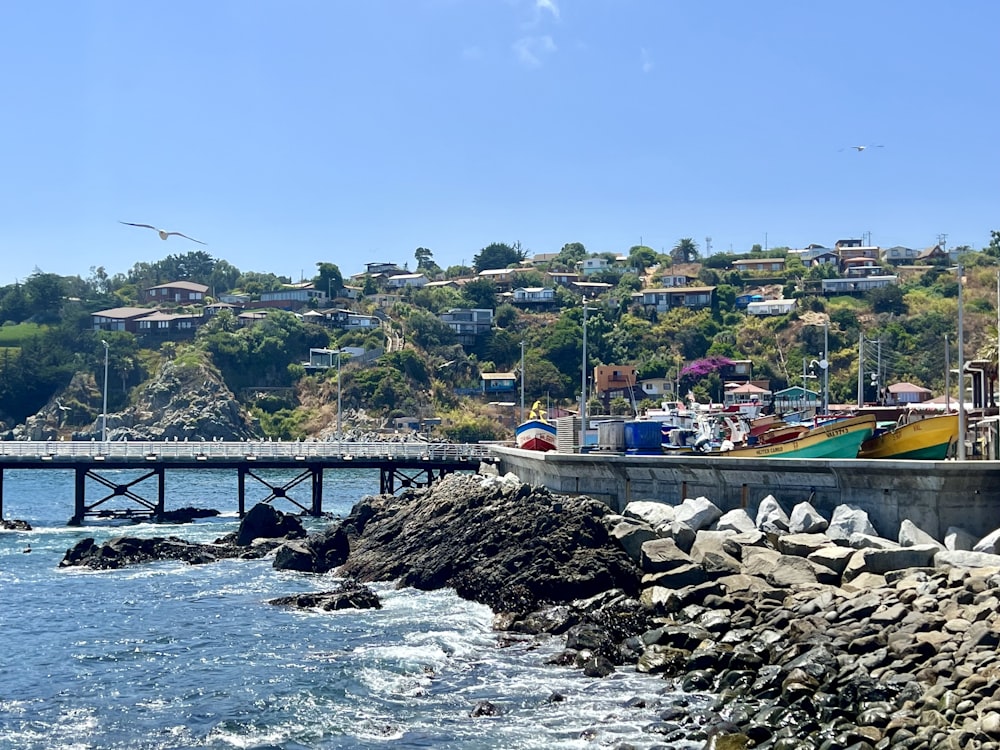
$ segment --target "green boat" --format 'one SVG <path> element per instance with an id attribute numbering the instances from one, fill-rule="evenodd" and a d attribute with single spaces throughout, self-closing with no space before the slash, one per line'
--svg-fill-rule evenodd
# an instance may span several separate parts
<path id="1" fill-rule="evenodd" d="M 780 443 L 735 448 L 716 455 L 741 458 L 813 458 L 840 459 L 857 457 L 861 444 L 873 435 L 877 422 L 872 414 L 834 420 L 811 429 L 798 438 Z"/>

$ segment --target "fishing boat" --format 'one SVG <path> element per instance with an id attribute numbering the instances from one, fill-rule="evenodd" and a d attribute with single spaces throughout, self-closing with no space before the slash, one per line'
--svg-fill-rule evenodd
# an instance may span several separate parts
<path id="1" fill-rule="evenodd" d="M 793 439 L 775 443 L 734 448 L 728 451 L 720 452 L 714 455 L 733 457 L 760 458 L 824 458 L 837 459 L 857 457 L 861 444 L 874 434 L 876 423 L 874 415 L 864 415 L 828 422 L 812 429 Z"/>
<path id="2" fill-rule="evenodd" d="M 958 438 L 959 425 L 958 414 L 945 414 L 907 421 L 905 416 L 893 427 L 883 432 L 875 434 L 861 445 L 858 457 L 877 459 L 905 459 L 944 460 L 951 446 Z"/>
<path id="3" fill-rule="evenodd" d="M 531 408 L 528 419 L 515 428 L 515 443 L 518 448 L 535 451 L 548 451 L 555 450 L 557 445 L 557 430 L 555 425 L 546 420 L 547 413 L 541 406 L 537 400 Z"/>

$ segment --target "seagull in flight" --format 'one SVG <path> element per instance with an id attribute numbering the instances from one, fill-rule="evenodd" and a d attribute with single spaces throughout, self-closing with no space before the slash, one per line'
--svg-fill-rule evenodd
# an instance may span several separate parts
<path id="1" fill-rule="evenodd" d="M 206 243 L 188 236 L 180 232 L 172 231 L 166 231 L 147 224 L 124 222 L 119 222 L 125 225 L 151 229 L 157 232 L 161 240 L 167 240 L 169 236 L 179 236 L 194 242 L 205 245 Z"/>
<path id="2" fill-rule="evenodd" d="M 860 153 L 867 149 L 872 148 L 883 148 L 883 145 L 853 145 L 846 148 L 853 149 Z M 842 151 L 845 149 L 841 149 Z"/>

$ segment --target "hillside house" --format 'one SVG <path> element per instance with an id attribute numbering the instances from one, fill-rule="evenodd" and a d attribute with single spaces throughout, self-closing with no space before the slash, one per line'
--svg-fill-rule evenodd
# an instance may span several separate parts
<path id="1" fill-rule="evenodd" d="M 773 405 L 775 413 L 784 414 L 813 411 L 820 409 L 821 401 L 819 393 L 799 386 L 793 386 L 773 393 Z"/>
<path id="2" fill-rule="evenodd" d="M 902 246 L 894 246 L 883 250 L 882 260 L 891 265 L 910 265 L 914 264 L 919 256 L 921 251 L 915 249 Z"/>
<path id="3" fill-rule="evenodd" d="M 748 315 L 769 316 L 785 315 L 791 312 L 797 308 L 797 300 L 793 299 L 780 299 L 776 299 L 753 301 L 747 302 L 746 311 Z"/>
<path id="4" fill-rule="evenodd" d="M 642 393 L 643 398 L 655 400 L 661 400 L 665 397 L 673 397 L 674 393 L 674 381 L 669 378 L 663 377 L 658 378 L 645 378 L 639 381 L 639 387 Z"/>
<path id="5" fill-rule="evenodd" d="M 944 264 L 950 262 L 950 257 L 948 252 L 939 245 L 935 245 L 927 248 L 919 253 L 916 262 L 919 264 Z"/>
<path id="6" fill-rule="evenodd" d="M 156 311 L 137 320 L 137 331 L 138 335 L 155 336 L 166 338 L 181 338 L 194 335 L 195 330 L 205 320 L 201 314 L 175 314 L 160 311 Z"/>
<path id="7" fill-rule="evenodd" d="M 429 280 L 423 273 L 403 273 L 390 276 L 384 282 L 387 288 L 393 289 L 410 288 L 420 288 L 426 285 Z"/>
<path id="8" fill-rule="evenodd" d="M 843 261 L 841 267 L 845 276 L 849 278 L 865 277 L 884 274 L 882 268 L 879 262 L 870 258 L 850 258 Z"/>
<path id="9" fill-rule="evenodd" d="M 480 377 L 481 381 L 482 394 L 488 396 L 499 394 L 507 394 L 512 393 L 516 390 L 517 382 L 516 372 L 500 372 L 498 373 L 482 373 Z"/>
<path id="10" fill-rule="evenodd" d="M 799 253 L 802 262 L 807 268 L 822 265 L 839 265 L 840 259 L 836 251 L 820 246 L 811 246 Z"/>
<path id="11" fill-rule="evenodd" d="M 585 277 L 600 272 L 610 270 L 613 266 L 613 262 L 607 258 L 602 256 L 586 258 L 578 263 L 581 274 Z"/>
<path id="12" fill-rule="evenodd" d="M 872 276 L 860 278 L 826 279 L 821 280 L 821 290 L 823 294 L 831 295 L 844 294 L 860 294 L 870 290 L 898 284 L 899 280 L 898 276 Z"/>
<path id="13" fill-rule="evenodd" d="M 715 303 L 715 296 L 716 286 L 702 286 L 700 287 L 666 288 L 659 288 L 645 289 L 634 294 L 633 298 L 640 302 L 646 310 L 653 309 L 657 312 L 665 312 L 671 309 L 680 307 L 689 308 L 701 308 L 712 307 Z"/>
<path id="14" fill-rule="evenodd" d="M 731 265 L 732 269 L 741 272 L 772 273 L 782 273 L 785 268 L 785 258 L 750 258 L 748 259 L 741 259 L 732 261 Z"/>
<path id="15" fill-rule="evenodd" d="M 594 298 L 609 291 L 614 285 L 602 282 L 596 282 L 576 281 L 571 284 L 571 288 L 578 293 L 588 298 Z"/>
<path id="16" fill-rule="evenodd" d="M 593 378 L 594 388 L 597 395 L 602 396 L 609 391 L 628 391 L 638 383 L 637 368 L 633 366 L 613 365 L 599 365 L 594 368 Z"/>
<path id="17" fill-rule="evenodd" d="M 931 399 L 934 394 L 929 389 L 907 382 L 902 382 L 889 385 L 887 389 L 888 393 L 887 405 L 905 405 L 925 402 Z"/>
<path id="18" fill-rule="evenodd" d="M 723 381 L 732 382 L 749 382 L 752 378 L 752 360 L 733 360 L 728 364 L 723 365 L 719 370 L 719 374 Z"/>
<path id="19" fill-rule="evenodd" d="M 724 395 L 724 406 L 736 406 L 746 404 L 754 404 L 762 406 L 766 406 L 770 405 L 772 398 L 772 392 L 766 389 L 749 382 L 746 382 L 727 389 Z"/>
<path id="20" fill-rule="evenodd" d="M 666 274 L 660 278 L 660 285 L 665 288 L 683 287 L 695 280 L 697 277 L 690 276 L 686 274 L 680 274 L 674 273 L 672 274 Z"/>
<path id="21" fill-rule="evenodd" d="M 477 309 L 453 308 L 439 315 L 439 319 L 450 327 L 456 334 L 460 343 L 467 345 L 473 345 L 477 337 L 487 333 L 492 329 L 494 311 L 490 309 Z"/>
<path id="22" fill-rule="evenodd" d="M 99 311 L 92 314 L 92 329 L 106 331 L 126 331 L 137 334 L 138 328 L 137 321 L 153 312 L 150 308 L 132 307 L 120 307 Z"/>
<path id="23" fill-rule="evenodd" d="M 181 305 L 201 303 L 210 289 L 207 285 L 189 281 L 175 281 L 144 289 L 140 296 L 140 302 L 163 305 Z"/>
<path id="24" fill-rule="evenodd" d="M 372 315 L 368 315 L 345 309 L 334 309 L 322 311 L 327 326 L 344 330 L 368 330 L 376 328 L 380 325 L 380 321 L 378 317 Z"/>
<path id="25" fill-rule="evenodd" d="M 519 287 L 514 290 L 511 297 L 511 302 L 516 305 L 529 306 L 544 306 L 549 305 L 555 302 L 555 291 L 553 288 L 539 287 Z"/>
<path id="26" fill-rule="evenodd" d="M 311 303 L 320 307 L 327 301 L 327 295 L 325 291 L 315 289 L 311 283 L 305 284 L 287 285 L 278 290 L 262 293 L 260 297 L 259 306 L 290 310 L 297 309 L 307 306 Z"/>
<path id="27" fill-rule="evenodd" d="M 546 274 L 552 283 L 564 286 L 569 286 L 575 282 L 579 281 L 579 273 L 571 272 L 553 271 Z"/>

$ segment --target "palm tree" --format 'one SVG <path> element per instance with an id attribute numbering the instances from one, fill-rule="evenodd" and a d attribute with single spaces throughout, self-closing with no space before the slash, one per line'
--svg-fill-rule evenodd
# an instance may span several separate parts
<path id="1" fill-rule="evenodd" d="M 673 247 L 670 254 L 674 263 L 689 263 L 698 260 L 699 256 L 698 247 L 692 238 L 685 238 L 678 240 L 677 244 Z"/>

